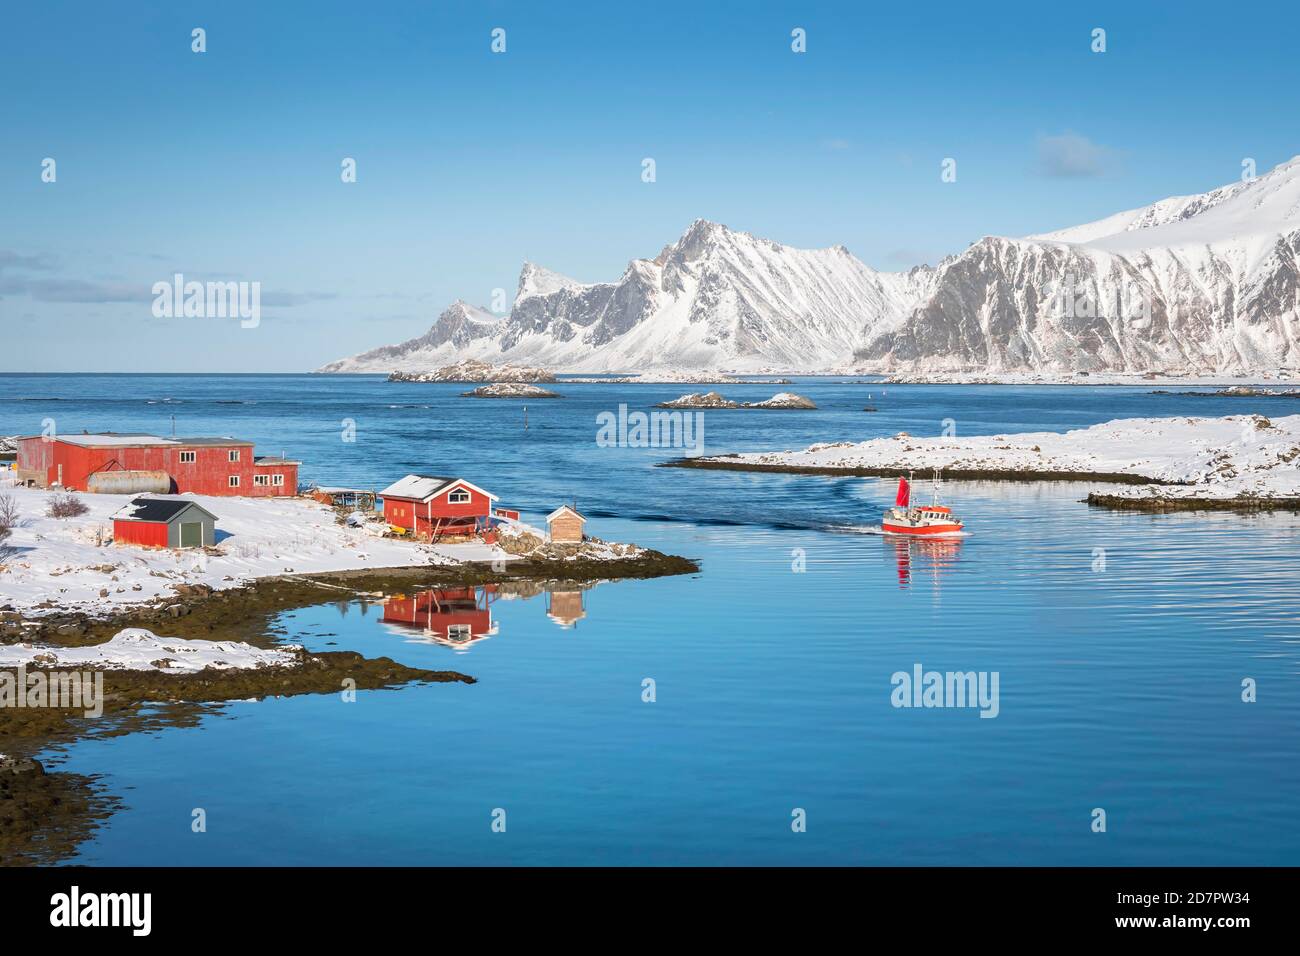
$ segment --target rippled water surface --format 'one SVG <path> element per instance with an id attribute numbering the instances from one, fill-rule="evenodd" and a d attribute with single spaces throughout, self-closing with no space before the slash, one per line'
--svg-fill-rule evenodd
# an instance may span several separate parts
<path id="1" fill-rule="evenodd" d="M 317 650 L 344 648 L 474 675 L 479 683 L 360 693 L 355 704 L 330 696 L 233 704 L 198 727 L 76 744 L 64 767 L 99 774 L 127 804 L 83 850 L 82 863 L 974 863 L 1199 864 L 1300 863 L 1300 623 L 1297 515 L 1125 514 L 1086 507 L 1084 484 L 949 483 L 946 492 L 972 533 L 959 541 L 902 543 L 870 533 L 894 488 L 880 481 L 655 469 L 671 451 L 596 448 L 594 416 L 625 401 L 634 411 L 692 389 L 675 386 L 559 385 L 565 399 L 529 403 L 527 431 L 521 403 L 457 398 L 464 386 L 390 384 L 372 377 L 0 376 L 0 434 L 37 431 L 48 416 L 63 430 L 143 430 L 184 434 L 237 434 L 305 459 L 304 481 L 380 486 L 408 470 L 464 473 L 534 518 L 575 497 L 598 534 L 700 559 L 700 575 L 539 591 L 412 594 L 405 603 L 331 603 L 283 615 L 276 628 Z M 1297 413 L 1300 402 L 1193 398 L 1111 388 L 885 387 L 800 379 L 793 389 L 818 401 L 818 412 L 707 412 L 706 445 L 713 451 L 797 447 L 816 441 L 937 432 L 946 417 L 964 434 L 1063 429 L 1131 415 Z M 892 673 L 923 669 L 999 673 L 999 716 L 981 720 L 976 709 L 898 709 L 890 703 Z M 768 398 L 780 386 L 721 387 L 730 398 Z M 192 808 L 208 811 L 208 833 L 190 833 Z M 1242 679 L 1257 681 L 1258 703 L 1241 702 Z M 1091 832 L 1092 809 L 1106 809 L 1107 833 Z M 807 811 L 807 833 L 791 832 L 793 809 Z M 506 810 L 506 833 L 491 832 L 493 809 Z M 339 441 L 346 418 L 356 420 L 357 442 Z M 642 701 L 644 679 L 655 681 L 656 701 Z"/>

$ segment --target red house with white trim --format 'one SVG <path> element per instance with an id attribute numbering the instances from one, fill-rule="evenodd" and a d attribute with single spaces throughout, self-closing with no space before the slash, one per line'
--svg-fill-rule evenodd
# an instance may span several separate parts
<path id="1" fill-rule="evenodd" d="M 435 540 L 441 538 L 482 536 L 489 541 L 494 535 L 491 528 L 492 507 L 498 497 L 464 479 L 410 474 L 381 491 L 385 519 L 391 527 L 425 540 Z"/>
<path id="2" fill-rule="evenodd" d="M 299 462 L 276 457 L 255 457 L 253 442 L 232 438 L 166 438 L 145 434 L 97 433 L 69 434 L 53 436 L 30 436 L 18 438 L 17 479 L 22 484 L 39 488 L 58 487 L 70 490 L 107 493 L 131 493 L 198 494 L 218 496 L 296 496 Z"/>

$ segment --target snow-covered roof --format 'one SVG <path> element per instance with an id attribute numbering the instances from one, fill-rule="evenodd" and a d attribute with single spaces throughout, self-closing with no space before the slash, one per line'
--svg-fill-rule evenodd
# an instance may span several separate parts
<path id="1" fill-rule="evenodd" d="M 139 496 L 113 514 L 113 520 L 155 522 L 169 522 L 186 510 L 194 507 L 216 521 L 216 516 L 189 497 L 183 496 L 159 496 Z"/>
<path id="2" fill-rule="evenodd" d="M 425 501 L 445 491 L 449 491 L 456 486 L 463 486 L 483 495 L 492 501 L 498 500 L 497 496 L 463 479 L 438 476 L 428 476 L 409 474 L 380 492 L 381 497 L 405 498 Z"/>
<path id="3" fill-rule="evenodd" d="M 575 509 L 567 505 L 563 505 L 548 515 L 546 519 L 548 523 L 554 520 L 566 512 L 577 517 L 579 519 L 584 522 L 588 519 Z"/>
<path id="4" fill-rule="evenodd" d="M 201 436 L 197 437 L 181 437 L 171 440 L 176 444 L 190 446 L 241 447 L 251 446 L 253 442 L 226 436 L 210 437 Z"/>
<path id="5" fill-rule="evenodd" d="M 176 445 L 182 443 L 176 440 L 143 433 L 99 433 L 95 434 L 57 434 L 52 436 L 54 440 L 85 447 L 160 445 Z"/>
<path id="6" fill-rule="evenodd" d="M 48 437 L 53 440 L 84 447 L 98 447 L 183 446 L 245 447 L 253 445 L 251 441 L 238 439 L 227 436 L 211 437 L 207 436 L 166 438 L 146 433 L 110 433 L 59 433 Z M 46 437 L 48 436 L 22 436 L 28 438 Z"/>
<path id="7" fill-rule="evenodd" d="M 419 499 L 424 499 L 433 495 L 441 488 L 446 486 L 452 479 L 446 477 L 410 474 L 382 490 L 380 494 L 384 497 L 395 497 Z"/>

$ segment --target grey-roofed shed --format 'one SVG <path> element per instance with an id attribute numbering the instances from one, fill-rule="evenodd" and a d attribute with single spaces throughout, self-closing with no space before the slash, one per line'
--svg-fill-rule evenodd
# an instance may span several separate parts
<path id="1" fill-rule="evenodd" d="M 214 545 L 216 516 L 190 498 L 183 496 L 154 496 L 136 498 L 113 515 L 115 543 L 172 548 L 210 547 Z"/>

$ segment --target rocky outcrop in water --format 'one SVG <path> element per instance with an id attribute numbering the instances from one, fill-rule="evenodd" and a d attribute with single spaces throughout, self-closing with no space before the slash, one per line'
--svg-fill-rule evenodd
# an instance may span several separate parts
<path id="1" fill-rule="evenodd" d="M 715 390 L 704 393 L 688 393 L 676 399 L 657 404 L 661 408 L 690 409 L 817 409 L 816 404 L 809 399 L 789 392 L 778 393 L 771 398 L 760 402 L 744 403 L 727 399 Z"/>
<path id="2" fill-rule="evenodd" d="M 462 397 L 491 398 L 515 398 L 550 399 L 563 397 L 557 393 L 532 384 L 513 382 L 504 382 L 481 386 L 471 391 L 461 393 Z"/>
<path id="3" fill-rule="evenodd" d="M 498 365 L 472 360 L 465 361 L 426 372 L 394 371 L 389 374 L 388 380 L 394 382 L 444 382 L 467 383 L 481 382 L 494 383 L 556 382 L 556 376 L 546 369 L 508 364 Z"/>

